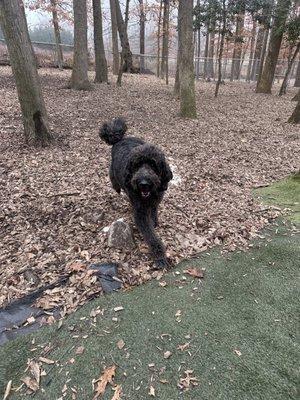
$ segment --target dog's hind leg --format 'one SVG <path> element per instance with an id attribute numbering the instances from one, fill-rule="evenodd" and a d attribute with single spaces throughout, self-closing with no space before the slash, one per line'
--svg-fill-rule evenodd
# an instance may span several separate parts
<path id="1" fill-rule="evenodd" d="M 153 224 L 155 228 L 158 226 L 158 212 L 157 207 L 152 207 L 151 210 L 151 217 Z"/>
<path id="2" fill-rule="evenodd" d="M 113 172 L 112 167 L 111 165 L 109 171 L 109 176 L 113 187 L 115 191 L 119 194 L 120 194 L 121 190 L 121 188 L 116 179 Z"/>

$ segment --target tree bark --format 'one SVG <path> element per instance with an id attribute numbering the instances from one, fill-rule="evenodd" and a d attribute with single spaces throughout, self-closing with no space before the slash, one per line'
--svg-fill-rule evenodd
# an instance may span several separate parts
<path id="1" fill-rule="evenodd" d="M 214 78 L 214 55 L 215 35 L 215 22 L 213 22 L 210 28 L 211 31 L 209 35 L 209 49 L 208 53 L 207 70 L 207 76 L 210 78 Z"/>
<path id="2" fill-rule="evenodd" d="M 119 59 L 118 38 L 118 33 L 117 22 L 116 11 L 115 0 L 110 0 L 111 21 L 112 39 L 112 43 L 113 63 L 113 73 L 114 75 L 118 75 L 119 71 Z"/>
<path id="3" fill-rule="evenodd" d="M 257 80 L 259 69 L 260 59 L 262 51 L 264 36 L 265 29 L 262 24 L 261 26 L 260 24 L 259 29 L 257 35 L 256 44 L 254 54 L 254 59 L 252 65 L 251 76 L 251 80 L 253 81 Z"/>
<path id="4" fill-rule="evenodd" d="M 73 0 L 74 24 L 74 56 L 72 74 L 70 83 L 70 87 L 76 90 L 91 90 L 91 85 L 88 79 L 88 55 L 87 32 L 87 9 L 86 0 Z"/>
<path id="5" fill-rule="evenodd" d="M 296 71 L 296 75 L 294 85 L 294 87 L 300 87 L 300 57 L 298 60 L 298 63 Z"/>
<path id="6" fill-rule="evenodd" d="M 196 72 L 196 79 L 199 80 L 200 76 L 200 65 L 201 47 L 201 32 L 200 28 L 198 29 L 197 30 L 197 55 Z M 197 0 L 197 5 L 200 6 L 200 0 Z"/>
<path id="7" fill-rule="evenodd" d="M 180 115 L 183 117 L 192 118 L 196 118 L 195 84 L 194 70 L 193 32 L 193 0 L 179 0 L 178 19 L 178 27 L 179 49 L 180 54 L 179 63 L 180 100 Z"/>
<path id="8" fill-rule="evenodd" d="M 139 0 L 140 10 L 140 71 L 143 72 L 144 72 L 145 68 L 145 57 L 144 59 L 145 51 L 145 28 L 146 16 L 144 6 L 144 2 L 143 0 Z"/>
<path id="9" fill-rule="evenodd" d="M 292 101 L 296 101 L 300 100 L 300 88 L 299 90 L 295 96 L 290 100 Z"/>
<path id="10" fill-rule="evenodd" d="M 296 124 L 299 124 L 300 122 L 300 91 L 299 89 L 298 96 L 298 100 L 295 108 L 292 114 L 288 120 L 288 122 Z"/>
<path id="11" fill-rule="evenodd" d="M 300 48 L 300 42 L 298 42 L 298 43 L 293 54 L 291 58 L 288 62 L 286 73 L 279 92 L 279 96 L 286 94 L 288 82 L 291 70 L 294 62 L 299 52 Z"/>
<path id="12" fill-rule="evenodd" d="M 216 85 L 215 92 L 214 96 L 217 97 L 218 96 L 219 88 L 220 85 L 222 80 L 222 62 L 224 45 L 226 30 L 226 17 L 227 19 L 226 10 L 226 0 L 222 0 L 222 20 L 221 39 L 219 52 L 218 59 L 218 79 Z"/>
<path id="13" fill-rule="evenodd" d="M 179 50 L 179 44 L 178 42 L 177 56 L 176 69 L 175 82 L 174 86 L 174 90 L 173 92 L 175 97 L 179 97 L 180 93 L 180 89 L 179 72 L 180 58 L 180 54 L 181 54 Z"/>
<path id="14" fill-rule="evenodd" d="M 52 20 L 54 29 L 54 33 L 56 45 L 57 55 L 57 65 L 60 70 L 64 69 L 63 68 L 63 55 L 60 31 L 58 19 L 57 8 L 57 0 L 50 0 L 52 12 Z"/>
<path id="15" fill-rule="evenodd" d="M 48 123 L 48 116 L 46 110 L 36 66 L 36 62 L 29 36 L 27 23 L 23 3 L 19 0 L 0 0 L 0 22 L 7 45 L 11 64 L 16 84 L 18 96 L 22 112 L 25 138 L 26 142 L 30 145 L 40 145 L 45 146 L 52 141 L 52 137 Z"/>
<path id="16" fill-rule="evenodd" d="M 169 0 L 163 0 L 164 7 L 163 8 L 163 43 L 162 50 L 161 71 L 161 78 L 165 78 L 166 77 L 167 65 L 168 61 L 167 56 L 168 58 L 169 37 L 169 32 L 168 28 L 169 24 Z"/>
<path id="17" fill-rule="evenodd" d="M 133 68 L 132 53 L 130 49 L 130 47 L 127 33 L 125 24 L 122 15 L 119 0 L 114 0 L 115 4 L 118 30 L 121 44 L 122 48 L 123 66 L 122 65 L 123 71 L 124 72 L 133 72 Z"/>
<path id="18" fill-rule="evenodd" d="M 204 59 L 204 78 L 206 78 L 208 74 L 208 60 L 209 42 L 209 24 L 210 26 L 209 20 L 206 25 L 206 38 L 205 42 Z"/>
<path id="19" fill-rule="evenodd" d="M 129 13 L 129 8 L 130 0 L 126 0 L 125 15 L 124 20 L 125 24 L 125 28 L 128 35 L 128 29 Z"/>
<path id="20" fill-rule="evenodd" d="M 234 47 L 231 72 L 231 77 L 230 79 L 231 81 L 239 79 L 239 75 L 241 58 L 243 43 L 243 35 L 244 25 L 245 13 L 243 10 L 237 17 L 236 27 L 236 31 L 234 43 Z"/>
<path id="21" fill-rule="evenodd" d="M 92 0 L 93 8 L 94 30 L 94 38 L 95 60 L 95 82 L 101 83 L 104 82 L 108 82 L 108 75 L 107 64 L 104 47 L 103 38 L 102 19 L 101 0 Z"/>
<path id="22" fill-rule="evenodd" d="M 249 61 L 247 71 L 246 81 L 249 82 L 250 82 L 251 75 L 251 71 L 253 63 L 254 50 L 256 31 L 256 23 L 255 19 L 252 18 L 252 23 L 253 21 L 251 36 L 250 50 Z"/>
<path id="23" fill-rule="evenodd" d="M 265 63 L 260 81 L 258 83 L 256 90 L 257 93 L 271 93 L 272 86 L 277 62 L 282 40 L 283 36 L 284 27 L 287 17 L 291 3 L 291 0 L 278 0 L 275 12 L 274 22 L 271 31 L 270 39 L 269 48 Z"/>
<path id="24" fill-rule="evenodd" d="M 160 75 L 160 50 L 161 52 L 160 45 L 161 27 L 162 9 L 163 0 L 161 0 L 160 3 L 159 11 L 158 24 L 157 41 L 157 77 L 161 76 Z"/>
<path id="25" fill-rule="evenodd" d="M 257 86 L 258 86 L 262 76 L 264 65 L 267 47 L 269 35 L 270 30 L 266 26 L 264 33 L 263 42 L 260 57 L 258 68 L 257 82 Z"/>

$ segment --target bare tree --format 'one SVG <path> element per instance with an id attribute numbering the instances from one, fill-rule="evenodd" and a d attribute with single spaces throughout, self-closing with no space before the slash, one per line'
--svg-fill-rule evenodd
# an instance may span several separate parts
<path id="1" fill-rule="evenodd" d="M 7 45 L 11 64 L 15 80 L 23 118 L 24 131 L 26 142 L 29 144 L 44 146 L 51 142 L 52 138 L 48 122 L 48 116 L 46 110 L 36 66 L 36 62 L 29 36 L 23 2 L 19 0 L 0 0 L 0 24 L 2 28 Z"/>
<path id="2" fill-rule="evenodd" d="M 296 124 L 299 124 L 300 122 L 300 89 L 298 93 L 298 98 L 296 106 L 292 114 L 288 120 L 288 122 Z"/>
<path id="3" fill-rule="evenodd" d="M 129 10 L 130 0 L 126 0 L 125 14 L 124 19 L 126 31 L 128 34 L 128 28 L 129 14 Z"/>
<path id="4" fill-rule="evenodd" d="M 230 80 L 232 81 L 235 79 L 239 79 L 239 75 L 241 58 L 243 43 L 243 32 L 244 28 L 245 10 L 245 6 L 243 2 L 241 12 L 237 15 L 236 22 L 236 30 L 234 43 L 234 47 L 232 63 L 231 76 Z"/>
<path id="5" fill-rule="evenodd" d="M 224 46 L 225 37 L 226 33 L 227 13 L 226 4 L 226 0 L 222 0 L 221 22 L 221 33 L 220 31 L 221 37 L 220 46 L 218 58 L 218 79 L 216 85 L 215 92 L 214 96 L 217 97 L 218 96 L 219 88 L 220 85 L 222 80 L 222 62 Z"/>
<path id="6" fill-rule="evenodd" d="M 132 51 L 131 53 L 128 37 L 126 28 L 122 15 L 119 0 L 114 0 L 115 6 L 117 23 L 120 40 L 122 48 L 122 52 L 123 62 L 120 67 L 121 69 L 122 67 L 123 72 L 132 72 L 133 70 Z"/>
<path id="7" fill-rule="evenodd" d="M 288 82 L 292 67 L 295 60 L 300 50 L 300 43 L 299 41 L 292 55 L 288 61 L 288 66 L 279 92 L 279 96 L 286 94 Z"/>
<path id="8" fill-rule="evenodd" d="M 214 78 L 214 55 L 215 41 L 215 37 L 216 21 L 214 18 L 211 22 L 210 28 L 209 39 L 208 59 L 207 62 L 207 74 L 209 78 Z"/>
<path id="9" fill-rule="evenodd" d="M 118 38 L 118 31 L 117 22 L 116 11 L 115 0 L 110 0 L 111 21 L 112 39 L 112 43 L 113 63 L 113 73 L 114 75 L 118 75 L 119 69 L 119 59 Z"/>
<path id="10" fill-rule="evenodd" d="M 252 15 L 252 27 L 251 36 L 250 49 L 249 62 L 247 70 L 247 74 L 246 81 L 250 83 L 252 65 L 253 65 L 254 50 L 256 31 L 256 20 L 255 20 Z"/>
<path id="11" fill-rule="evenodd" d="M 140 68 L 141 72 L 144 72 L 145 66 L 145 61 L 144 57 L 145 53 L 145 28 L 146 16 L 144 6 L 144 2 L 143 0 L 139 0 L 140 12 Z"/>
<path id="12" fill-rule="evenodd" d="M 170 0 L 163 0 L 163 38 L 162 49 L 161 70 L 161 78 L 165 78 L 166 76 L 168 60 L 169 42 L 169 16 L 170 4 Z"/>
<path id="13" fill-rule="evenodd" d="M 91 90 L 91 85 L 88 79 L 88 56 L 87 33 L 87 7 L 86 0 L 73 0 L 74 24 L 74 56 L 72 74 L 70 83 L 70 87 L 77 90 Z"/>
<path id="14" fill-rule="evenodd" d="M 208 61 L 209 43 L 209 36 L 210 38 L 209 31 L 209 26 L 210 24 L 209 19 L 206 23 L 206 38 L 205 42 L 204 59 L 204 77 L 205 79 L 208 75 Z"/>
<path id="15" fill-rule="evenodd" d="M 180 115 L 183 117 L 192 118 L 196 118 L 195 84 L 194 69 L 194 62 L 193 29 L 193 0 L 179 0 L 178 19 L 178 37 L 180 57 L 179 62 L 179 71 L 180 93 Z"/>
<path id="16" fill-rule="evenodd" d="M 104 82 L 108 82 L 108 73 L 103 40 L 102 17 L 101 0 L 92 0 L 93 8 L 94 30 L 94 38 L 95 60 L 95 81 L 100 83 Z"/>
<path id="17" fill-rule="evenodd" d="M 60 30 L 59 26 L 57 8 L 57 0 L 50 0 L 51 6 L 52 15 L 52 19 L 53 23 L 55 40 L 56 44 L 57 54 L 57 66 L 58 64 L 59 69 L 63 69 L 63 53 L 62 51 Z"/>
<path id="18" fill-rule="evenodd" d="M 264 36 L 265 28 L 262 23 L 261 25 L 260 23 L 256 39 L 256 42 L 254 54 L 254 58 L 252 63 L 251 74 L 251 79 L 252 81 L 257 80 L 258 72 L 259 70 L 260 58 L 262 51 Z"/>
<path id="19" fill-rule="evenodd" d="M 300 57 L 298 60 L 298 63 L 296 71 L 296 75 L 294 85 L 294 87 L 300 87 Z"/>
<path id="20" fill-rule="evenodd" d="M 291 4 L 291 0 L 278 0 L 275 12 L 274 21 L 271 31 L 268 53 L 266 59 L 261 78 L 258 82 L 256 89 L 256 93 L 271 93 L 271 90 L 273 82 L 275 71 L 284 31 L 284 27 Z"/>
<path id="21" fill-rule="evenodd" d="M 157 69 L 156 74 L 158 78 L 160 75 L 160 54 L 161 50 L 160 45 L 161 32 L 161 28 L 162 10 L 163 0 L 160 0 L 159 12 L 158 21 L 157 40 Z"/>

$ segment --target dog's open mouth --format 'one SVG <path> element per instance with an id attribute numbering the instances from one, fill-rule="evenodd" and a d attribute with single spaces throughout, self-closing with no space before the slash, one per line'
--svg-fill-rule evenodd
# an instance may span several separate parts
<path id="1" fill-rule="evenodd" d="M 141 191 L 141 196 L 146 199 L 147 198 L 150 196 L 150 191 Z"/>

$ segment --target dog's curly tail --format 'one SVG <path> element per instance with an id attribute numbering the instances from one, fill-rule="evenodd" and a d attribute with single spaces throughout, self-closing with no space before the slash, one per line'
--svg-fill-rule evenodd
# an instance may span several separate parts
<path id="1" fill-rule="evenodd" d="M 127 130 L 127 126 L 125 120 L 122 118 L 117 118 L 109 122 L 104 123 L 100 130 L 99 135 L 101 139 L 109 145 L 113 145 L 122 140 Z"/>

